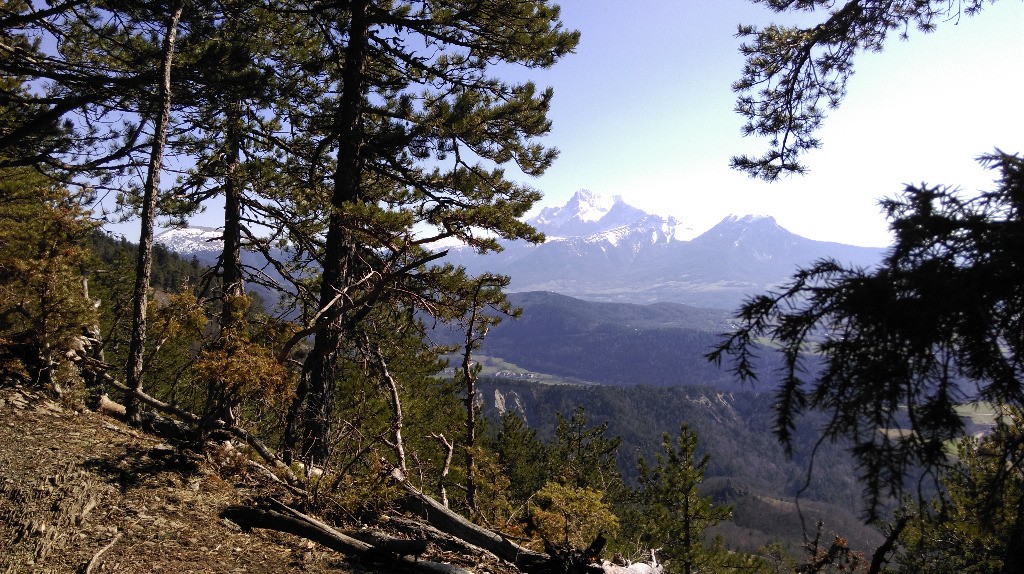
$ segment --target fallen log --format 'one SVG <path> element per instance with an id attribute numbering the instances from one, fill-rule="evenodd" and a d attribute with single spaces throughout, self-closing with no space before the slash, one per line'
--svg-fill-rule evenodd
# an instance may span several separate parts
<path id="1" fill-rule="evenodd" d="M 462 516 L 450 510 L 412 485 L 398 468 L 392 468 L 391 477 L 407 492 L 403 503 L 404 507 L 422 518 L 436 528 L 468 543 L 483 549 L 506 561 L 511 563 L 524 572 L 535 572 L 544 570 L 551 564 L 551 557 L 518 545 L 497 533 L 474 524 Z"/>
<path id="2" fill-rule="evenodd" d="M 486 556 L 496 558 L 493 554 L 481 548 L 442 531 L 431 525 L 416 519 L 399 516 L 387 516 L 387 528 L 421 539 L 429 541 L 441 550 L 479 558 Z"/>
<path id="3" fill-rule="evenodd" d="M 417 559 L 415 555 L 401 554 L 407 551 L 423 551 L 426 547 L 413 541 L 408 545 L 395 545 L 396 541 L 391 541 L 392 551 L 375 546 L 346 535 L 318 520 L 293 509 L 281 510 L 248 507 L 235 505 L 225 509 L 220 516 L 233 522 L 246 530 L 254 528 L 269 529 L 287 533 L 313 541 L 347 556 L 353 556 L 370 563 L 383 564 L 393 569 L 406 571 L 442 574 L 472 574 L 467 570 L 453 565 Z"/>
<path id="4" fill-rule="evenodd" d="M 404 539 L 394 538 L 371 532 L 363 531 L 347 531 L 342 533 L 368 544 L 378 549 L 394 554 L 404 556 L 420 556 L 426 551 L 431 541 L 423 539 Z"/>

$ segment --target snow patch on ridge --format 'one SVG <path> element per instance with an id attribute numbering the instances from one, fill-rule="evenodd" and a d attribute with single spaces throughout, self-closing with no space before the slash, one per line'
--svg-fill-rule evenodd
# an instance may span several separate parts
<path id="1" fill-rule="evenodd" d="M 757 214 L 740 215 L 732 214 L 724 218 L 721 223 L 729 223 L 750 224 L 765 221 L 772 223 L 777 224 L 775 218 L 769 215 Z"/>
<path id="2" fill-rule="evenodd" d="M 156 235 L 154 241 L 171 251 L 181 254 L 208 253 L 215 253 L 223 250 L 223 233 L 220 229 L 196 226 L 185 228 L 173 228 Z"/>
<path id="3" fill-rule="evenodd" d="M 597 222 L 604 218 L 618 202 L 622 201 L 621 196 L 606 197 L 582 188 L 573 196 L 565 206 L 544 208 L 535 218 L 529 220 L 531 224 L 540 227 L 560 227 L 575 221 L 587 223 Z"/>

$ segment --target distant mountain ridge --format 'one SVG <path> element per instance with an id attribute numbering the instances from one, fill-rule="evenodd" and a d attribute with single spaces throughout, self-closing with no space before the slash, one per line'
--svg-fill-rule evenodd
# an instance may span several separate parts
<path id="1" fill-rule="evenodd" d="M 636 303 L 668 302 L 722 309 L 735 309 L 745 299 L 787 281 L 796 270 L 828 256 L 848 265 L 871 267 L 880 261 L 885 250 L 807 239 L 785 230 L 771 216 L 728 216 L 712 228 L 695 236 L 693 229 L 677 219 L 650 214 L 625 202 L 620 196 L 607 197 L 581 189 L 562 207 L 548 207 L 526 221 L 547 235 L 546 243 L 533 245 L 522 242 L 505 242 L 503 252 L 480 255 L 468 247 L 445 245 L 449 253 L 443 261 L 465 266 L 471 273 L 493 272 L 511 276 L 511 292 L 548 291 L 590 300 Z M 156 237 L 157 243 L 183 255 L 196 255 L 202 263 L 213 264 L 222 246 L 220 230 L 198 227 L 165 231 Z M 263 267 L 259 255 L 243 255 L 249 265 Z"/>
<path id="2" fill-rule="evenodd" d="M 505 243 L 503 252 L 480 256 L 468 249 L 451 248 L 447 260 L 476 273 L 487 271 L 511 276 L 510 291 L 550 291 L 590 300 L 642 303 L 669 302 L 733 310 L 747 297 L 783 283 L 798 269 L 828 256 L 848 265 L 871 267 L 880 261 L 885 250 L 807 239 L 785 230 L 769 215 L 728 216 L 712 228 L 690 239 L 693 230 L 674 218 L 650 214 L 625 203 L 620 196 L 606 198 L 582 189 L 563 207 L 545 209 L 527 221 L 549 237 L 544 244 Z"/>

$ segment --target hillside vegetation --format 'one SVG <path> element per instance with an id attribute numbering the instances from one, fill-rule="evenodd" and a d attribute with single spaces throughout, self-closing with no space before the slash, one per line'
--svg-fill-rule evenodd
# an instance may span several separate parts
<path id="1" fill-rule="evenodd" d="M 979 158 L 997 179 L 992 189 L 968 198 L 956 188 L 921 184 L 881 202 L 896 241 L 868 266 L 827 258 L 804 264 L 809 252 L 770 220 L 751 221 L 746 244 L 721 228 L 645 265 L 655 295 L 706 263 L 726 283 L 697 286 L 711 296 L 758 286 L 716 338 L 717 314 L 678 307 L 592 306 L 546 294 L 525 294 L 521 308 L 507 296 L 512 277 L 446 263 L 449 244 L 483 255 L 515 242 L 542 244 L 545 235 L 525 220 L 542 195 L 523 181 L 546 173 L 559 155 L 549 139 L 554 92 L 531 81 L 580 47 L 580 36 L 553 0 L 306 1 L 222 0 L 55 2 L 5 0 L 0 15 L 0 436 L 0 533 L 8 570 L 261 569 L 359 567 L 450 574 L 646 573 L 911 572 L 1015 574 L 1024 562 L 1024 266 L 1024 159 L 998 149 Z M 842 101 L 857 52 L 882 49 L 886 36 L 981 12 L 987 1 L 756 1 L 773 12 L 804 11 L 809 26 L 739 27 L 746 62 L 734 87 L 745 133 L 771 139 L 766 156 L 737 156 L 732 165 L 766 181 L 804 170 L 800 155 L 817 147 L 824 111 Z M 203 209 L 217 209 L 219 250 L 206 269 L 153 246 L 157 224 L 183 225 Z M 504 364 L 599 386 L 507 387 L 499 397 L 475 358 L 484 351 Z M 756 244 L 775 240 L 802 265 L 784 282 Z M 251 533 L 270 530 L 331 549 L 330 558 L 297 561 L 290 539 Z M 137 222 L 137 247 L 96 236 L 104 222 Z M 992 405 L 992 425 L 975 435 L 962 410 L 974 401 Z M 794 526 L 792 495 L 807 494 L 806 518 L 824 517 L 828 524 Z M 580 258 L 547 263 L 578 281 L 588 265 Z M 858 511 L 883 535 L 879 546 L 848 518 Z M 768 397 L 732 391 L 726 377 L 759 384 Z M 621 250 L 605 260 L 613 268 L 638 262 Z M 815 481 L 803 490 L 800 477 L 813 465 Z M 254 293 L 271 294 L 272 315 Z"/>
<path id="2" fill-rule="evenodd" d="M 732 504 L 733 516 L 712 532 L 726 533 L 726 545 L 753 552 L 772 541 L 781 542 L 798 554 L 804 536 L 801 521 L 812 525 L 822 519 L 830 531 L 842 533 L 858 551 L 871 551 L 882 539 L 877 530 L 862 524 L 857 510 L 860 506 L 861 487 L 856 478 L 856 466 L 841 445 L 825 445 L 814 454 L 813 473 L 810 461 L 818 437 L 813 429 L 822 421 L 819 416 L 803 422 L 793 457 L 787 457 L 772 434 L 772 395 L 745 390 L 726 392 L 711 387 L 691 386 L 656 387 L 636 386 L 625 388 L 599 386 L 543 385 L 489 378 L 481 383 L 485 410 L 496 417 L 510 411 L 526 420 L 545 439 L 554 435 L 558 414 L 567 417 L 581 410 L 590 421 L 607 422 L 607 434 L 621 438 L 616 460 L 627 484 L 637 484 L 637 459 L 654 457 L 661 445 L 660 437 L 685 422 L 700 438 L 697 454 L 710 456 L 701 492 L 718 502 Z"/>

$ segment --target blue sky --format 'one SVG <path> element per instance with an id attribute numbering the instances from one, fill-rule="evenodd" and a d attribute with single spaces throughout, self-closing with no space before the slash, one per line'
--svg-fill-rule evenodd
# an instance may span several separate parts
<path id="1" fill-rule="evenodd" d="M 703 231 L 729 214 L 768 214 L 789 230 L 810 238 L 873 246 L 888 245 L 889 236 L 876 199 L 899 192 L 906 183 L 944 183 L 970 190 L 991 187 L 992 174 L 980 168 L 973 158 L 996 147 L 1011 152 L 1024 152 L 1024 112 L 1019 102 L 1024 89 L 1024 4 L 1019 0 L 1000 0 L 973 18 L 940 23 L 938 31 L 926 35 L 913 30 L 905 43 L 894 37 L 884 52 L 861 54 L 844 105 L 831 113 L 821 134 L 825 146 L 806 157 L 812 173 L 767 185 L 727 168 L 730 156 L 740 153 L 761 154 L 764 142 L 739 136 L 743 119 L 733 112 L 735 98 L 730 87 L 743 66 L 735 31 L 738 23 L 794 22 L 744 0 L 562 0 L 563 22 L 583 32 L 578 51 L 548 70 L 528 73 L 539 84 L 554 87 L 553 131 L 546 141 L 560 149 L 560 159 L 543 177 L 522 180 L 546 193 L 541 206 L 561 205 L 581 187 L 605 195 L 622 195 L 626 201 L 646 210 L 677 217 Z"/>
<path id="2" fill-rule="evenodd" d="M 1024 1 L 1002 0 L 987 6 L 977 17 L 939 23 L 938 31 L 926 35 L 912 29 L 909 42 L 893 37 L 883 52 L 860 54 L 843 106 L 831 112 L 820 135 L 825 145 L 805 158 L 812 173 L 766 184 L 729 169 L 729 157 L 742 153 L 761 155 L 766 143 L 739 135 L 743 119 L 733 112 L 735 97 L 730 86 L 739 76 L 743 61 L 735 35 L 737 24 L 795 23 L 792 15 L 777 15 L 745 0 L 561 0 L 564 24 L 583 32 L 578 50 L 547 70 L 510 70 L 509 78 L 554 87 L 553 131 L 544 141 L 562 152 L 552 168 L 540 178 L 512 175 L 545 193 L 537 208 L 563 205 L 579 188 L 605 195 L 621 195 L 629 203 L 653 213 L 676 216 L 700 233 L 730 214 L 773 215 L 782 226 L 808 238 L 868 246 L 886 246 L 890 240 L 885 219 L 876 205 L 879 198 L 896 194 L 908 183 L 947 184 L 968 191 L 991 188 L 993 173 L 980 168 L 974 158 L 997 147 L 1007 152 L 1024 153 Z M 218 227 L 219 208 L 212 206 L 194 222 Z M 117 229 L 137 238 L 137 223 Z"/>

